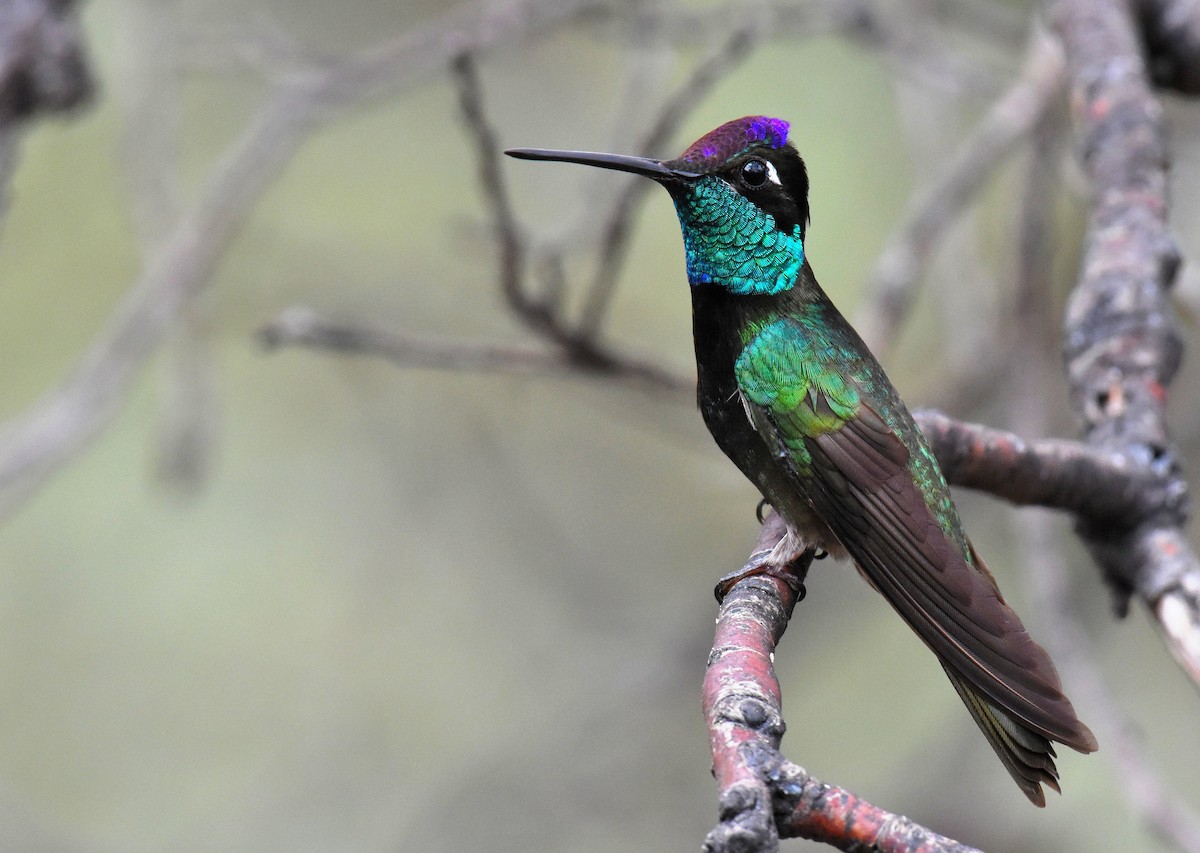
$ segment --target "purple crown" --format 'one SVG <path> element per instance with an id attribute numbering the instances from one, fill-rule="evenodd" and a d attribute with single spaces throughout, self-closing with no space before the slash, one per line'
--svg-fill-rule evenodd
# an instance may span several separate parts
<path id="1" fill-rule="evenodd" d="M 786 144 L 790 123 L 781 119 L 762 116 L 747 116 L 726 123 L 705 135 L 695 142 L 678 158 L 670 163 L 672 167 L 693 169 L 702 171 L 722 163 L 756 145 L 764 145 L 771 148 L 779 148 Z"/>

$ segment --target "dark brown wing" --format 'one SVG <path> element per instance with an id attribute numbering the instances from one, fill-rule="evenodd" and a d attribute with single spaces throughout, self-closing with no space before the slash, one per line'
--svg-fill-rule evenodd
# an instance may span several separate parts
<path id="1" fill-rule="evenodd" d="M 908 449 L 869 404 L 862 401 L 856 415 L 838 428 L 804 441 L 811 458 L 810 475 L 803 478 L 803 488 L 811 503 L 874 585 L 943 662 L 986 697 L 1039 733 L 1085 752 L 1096 749 L 1096 741 L 1076 717 L 1048 654 L 1029 635 L 1017 614 L 1003 600 L 989 574 L 971 565 L 942 527 L 908 467 Z M 763 411 L 776 433 L 788 418 Z"/>
<path id="2" fill-rule="evenodd" d="M 1048 655 L 1028 634 L 1014 611 L 1004 603 L 989 575 L 973 566 L 939 522 L 909 467 L 910 451 L 861 393 L 856 413 L 835 428 L 812 435 L 814 420 L 828 424 L 833 410 L 816 387 L 790 412 L 748 403 L 751 417 L 797 489 L 824 520 L 869 579 L 943 663 L 960 693 L 967 686 L 1033 732 L 1088 753 L 1097 747 L 1091 732 L 1077 718 Z M 999 753 L 1001 746 L 966 694 L 964 700 Z M 940 481 L 931 485 L 935 501 L 945 485 Z M 1000 754 L 1012 771 L 1010 757 Z M 896 415 L 907 420 L 907 411 Z"/>

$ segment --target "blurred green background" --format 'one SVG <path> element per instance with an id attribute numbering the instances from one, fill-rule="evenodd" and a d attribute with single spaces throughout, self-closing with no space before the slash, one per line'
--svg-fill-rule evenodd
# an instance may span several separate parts
<path id="1" fill-rule="evenodd" d="M 698 694 L 715 615 L 712 581 L 742 563 L 756 534 L 754 491 L 716 450 L 688 398 L 585 379 L 438 373 L 313 351 L 264 352 L 254 331 L 287 307 L 303 303 L 329 316 L 450 340 L 525 341 L 498 294 L 474 163 L 448 75 L 437 75 L 393 98 L 353 110 L 314 132 L 255 210 L 194 314 L 213 393 L 214 455 L 203 482 L 190 489 L 162 479 L 157 454 L 172 373 L 166 358 L 152 360 L 109 429 L 0 526 L 0 846 L 14 850 L 696 850 L 717 816 Z M 123 106 L 174 46 L 154 43 L 161 15 L 198 37 L 186 56 L 268 20 L 314 49 L 339 55 L 436 20 L 453 4 L 433 0 L 354 3 L 95 0 L 83 10 L 99 98 L 74 118 L 39 123 L 25 136 L 0 245 L 0 416 L 15 417 L 67 375 L 136 278 L 141 265 L 129 178 L 138 149 Z M 817 775 L 959 839 L 994 851 L 1164 850 L 1127 807 L 1110 752 L 1061 757 L 1065 795 L 1032 810 L 996 761 L 931 656 L 847 565 L 819 564 L 777 657 L 789 727 L 784 753 Z M 898 83 L 894 56 L 832 35 L 772 42 L 758 49 L 691 113 L 676 148 L 728 118 L 754 112 L 788 117 L 812 175 L 814 220 L 807 248 L 822 284 L 853 315 L 876 257 L 915 184 L 926 177 L 910 151 L 914 83 Z M 488 110 L 504 144 L 601 149 L 631 144 L 614 126 L 630 76 L 620 28 L 593 22 L 500 47 L 481 58 Z M 1141 610 L 1117 624 L 1095 572 L 1059 518 L 1081 611 L 1116 705 L 1162 778 L 1194 806 L 1198 801 L 1197 696 L 1159 644 Z M 675 217 L 665 195 L 652 195 L 643 212 L 606 338 L 688 376 L 692 368 L 688 296 Z M 266 95 L 261 77 L 244 68 L 182 61 L 179 78 L 179 179 L 185 202 Z M 612 190 L 585 169 L 505 162 L 516 208 L 531 232 L 544 237 L 589 225 L 589 199 Z M 928 290 L 888 365 L 912 405 L 937 401 L 948 351 L 939 293 L 971 294 L 972 280 Z M 1045 618 L 1017 572 L 1013 530 L 1031 515 L 967 493 L 960 504 L 974 540 L 1036 636 Z M 990 190 L 977 219 L 992 277 L 1009 276 L 1017 165 Z M 1187 254 L 1195 243 L 1189 192 L 1200 171 L 1190 107 L 1171 105 L 1178 148 L 1176 223 Z M 1071 281 L 1081 218 L 1078 199 L 1063 201 L 1062 282 Z M 1194 452 L 1194 371 L 1180 379 L 1181 438 Z M 950 413 L 1006 425 L 1005 394 L 983 389 L 984 406 Z M 683 47 L 649 77 L 672 86 L 703 51 Z M 956 143 L 988 99 L 965 99 Z M 1065 404 L 1047 417 L 1065 435 L 1073 430 Z M 634 113 L 648 119 L 662 94 L 654 91 Z M 586 274 L 593 256 L 581 251 L 568 272 Z M 987 314 L 997 297 L 984 291 L 972 304 Z"/>

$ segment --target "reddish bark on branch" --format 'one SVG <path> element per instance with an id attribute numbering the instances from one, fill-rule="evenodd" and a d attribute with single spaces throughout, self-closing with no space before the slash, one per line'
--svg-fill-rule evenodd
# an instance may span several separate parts
<path id="1" fill-rule="evenodd" d="M 786 567 L 793 576 L 756 575 L 744 577 L 732 586 L 722 603 L 703 687 L 703 704 L 713 755 L 713 772 L 719 791 L 720 823 L 707 835 L 705 851 L 777 851 L 780 837 L 804 837 L 846 850 L 894 853 L 970 853 L 972 849 L 868 803 L 845 789 L 823 783 L 782 757 L 778 749 L 786 727 L 782 715 L 779 683 L 773 671 L 773 652 L 787 625 L 814 554 L 807 550 Z M 760 565 L 760 558 L 780 541 L 787 530 L 782 520 L 773 513 L 767 516 L 746 570 Z"/>
<path id="2" fill-rule="evenodd" d="M 776 820 L 781 837 L 801 837 L 850 851 L 877 851 L 881 853 L 980 853 L 977 849 L 940 835 L 906 818 L 872 805 L 846 789 L 815 780 L 795 765 L 780 759 L 778 769 L 769 775 L 773 787 L 792 808 L 786 815 L 777 811 Z"/>
<path id="3" fill-rule="evenodd" d="M 710 734 L 714 776 L 718 786 L 721 823 L 707 837 L 705 849 L 712 852 L 743 849 L 776 850 L 779 837 L 774 825 L 773 797 L 765 778 L 748 760 L 746 746 L 776 752 L 785 729 L 781 709 L 780 688 L 773 670 L 773 652 L 788 623 L 797 597 L 793 586 L 780 577 L 759 575 L 740 580 L 727 594 L 722 603 L 703 686 L 703 707 Z M 787 532 L 783 521 L 773 511 L 765 520 L 751 558 L 773 548 Z M 813 556 L 809 552 L 798 561 L 797 576 L 801 583 Z"/>

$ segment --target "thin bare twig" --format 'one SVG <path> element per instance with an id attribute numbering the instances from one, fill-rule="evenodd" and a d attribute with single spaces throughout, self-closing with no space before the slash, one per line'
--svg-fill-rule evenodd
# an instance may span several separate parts
<path id="1" fill-rule="evenodd" d="M 567 323 L 560 310 L 559 290 L 551 288 L 543 298 L 531 297 L 524 288 L 525 264 L 525 247 L 513 213 L 500 165 L 500 146 L 484 111 L 482 91 L 471 54 L 463 54 L 455 58 L 454 69 L 463 118 L 474 141 L 483 195 L 492 215 L 493 226 L 500 248 L 500 288 L 511 310 L 533 331 L 561 348 L 565 360 L 576 364 L 585 371 L 623 376 L 632 376 L 670 388 L 677 386 L 676 376 L 605 346 Z"/>
<path id="2" fill-rule="evenodd" d="M 270 349 L 293 346 L 377 356 L 409 368 L 528 375 L 562 375 L 579 376 L 598 375 L 628 381 L 662 391 L 689 392 L 694 390 L 694 380 L 672 375 L 650 363 L 626 358 L 605 366 L 591 368 L 574 360 L 563 349 L 466 341 L 456 342 L 439 339 L 411 337 L 357 323 L 339 322 L 323 318 L 311 309 L 294 305 L 258 331 L 259 340 Z"/>
<path id="3" fill-rule="evenodd" d="M 544 305 L 530 298 L 523 289 L 525 251 L 499 161 L 500 145 L 494 130 L 488 121 L 483 106 L 483 95 L 473 55 L 465 52 L 454 59 L 452 67 L 459 96 L 460 109 L 476 146 L 478 169 L 482 194 L 490 210 L 494 233 L 499 247 L 499 282 L 501 291 L 513 312 L 538 326 L 549 322 Z"/>
<path id="4" fill-rule="evenodd" d="M 259 329 L 256 336 L 269 349 L 292 346 L 378 356 L 408 367 L 487 373 L 492 372 L 525 374 L 569 371 L 572 366 L 559 351 L 528 346 L 453 342 L 437 338 L 410 338 L 385 330 L 362 325 L 332 321 L 303 306 L 292 306 Z"/>
<path id="5" fill-rule="evenodd" d="M 879 258 L 868 285 L 867 307 L 854 324 L 876 353 L 889 349 L 912 303 L 919 280 L 941 235 L 965 205 L 973 199 L 1008 153 L 1024 138 L 1061 90 L 1064 78 L 1062 53 L 1056 42 L 1042 33 L 1035 33 L 1018 81 L 996 101 L 963 144 L 937 181 L 920 191 L 910 203 L 900 226 L 894 231 Z"/>
<path id="6" fill-rule="evenodd" d="M 114 87 L 123 110 L 122 160 L 141 260 L 147 263 L 178 221 L 185 204 L 179 174 L 180 127 L 182 123 L 181 80 L 172 64 L 182 35 L 176 9 L 159 4 L 142 4 L 131 7 L 123 31 L 129 45 L 124 51 L 127 61 L 121 66 L 119 84 Z M 208 300 L 195 299 L 182 310 L 176 328 L 168 336 L 160 372 L 162 376 L 156 439 L 156 469 L 160 479 L 181 493 L 195 493 L 209 472 L 216 442 L 217 414 L 216 380 L 209 337 L 212 306 Z"/>
<path id="7" fill-rule="evenodd" d="M 101 332 L 78 362 L 72 374 L 23 413 L 0 426 L 0 515 L 12 509 L 93 438 L 116 413 L 143 364 L 179 321 L 183 308 L 205 288 L 230 241 L 265 191 L 314 128 L 350 106 L 410 87 L 466 51 L 481 51 L 505 41 L 528 36 L 569 21 L 582 12 L 606 5 L 602 0 L 514 0 L 500 8 L 486 2 L 463 5 L 437 21 L 317 73 L 291 77 L 279 85 L 213 167 L 194 205 L 184 212 Z"/>
<path id="8" fill-rule="evenodd" d="M 654 124 L 635 148 L 635 152 L 643 156 L 661 156 L 663 147 L 675 134 L 685 119 L 708 92 L 746 57 L 758 39 L 758 29 L 746 27 L 737 30 L 708 56 L 699 62 L 687 79 L 664 103 Z M 578 324 L 578 333 L 588 339 L 595 339 L 606 317 L 620 272 L 624 264 L 632 232 L 631 225 L 637 208 L 653 185 L 644 178 L 626 182 L 625 187 L 614 203 L 603 230 L 598 268 L 594 279 L 587 293 Z"/>
<path id="9" fill-rule="evenodd" d="M 755 0 L 732 0 L 724 3 L 651 7 L 636 14 L 638 25 L 654 26 L 669 44 L 711 43 L 715 37 L 742 27 L 752 27 L 778 38 L 811 38 L 837 33 L 864 45 L 888 58 L 895 70 L 921 84 L 948 91 L 972 90 L 990 92 L 997 88 L 995 75 L 980 63 L 976 51 L 956 53 L 946 47 L 955 39 L 941 38 L 920 42 L 905 37 L 901 27 L 909 10 L 882 0 L 779 0 L 767 3 Z M 943 31 L 993 44 L 999 42 L 1006 55 L 1020 43 L 1012 39 L 1013 26 L 997 25 L 997 16 L 964 15 L 958 4 L 934 11 Z"/>

